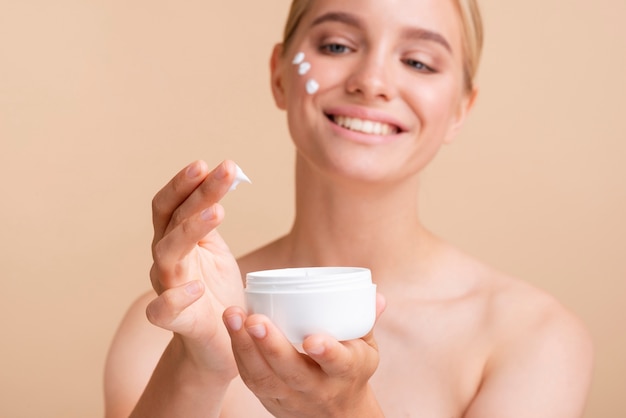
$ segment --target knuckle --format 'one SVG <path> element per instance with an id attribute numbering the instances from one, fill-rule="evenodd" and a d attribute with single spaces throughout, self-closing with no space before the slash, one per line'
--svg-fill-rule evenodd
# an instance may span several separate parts
<path id="1" fill-rule="evenodd" d="M 289 373 L 283 377 L 284 382 L 290 387 L 295 389 L 299 391 L 308 391 L 307 389 L 310 385 L 311 379 L 304 375 L 300 373 Z"/>
<path id="2" fill-rule="evenodd" d="M 236 351 L 243 357 L 252 356 L 257 354 L 257 350 L 256 346 L 253 341 L 247 340 L 243 340 L 245 341 L 237 342 Z"/>
<path id="3" fill-rule="evenodd" d="M 162 213 L 163 213 L 164 210 L 160 191 L 153 198 L 151 202 L 151 206 L 152 212 L 154 215 L 158 215 Z"/>
<path id="4" fill-rule="evenodd" d="M 170 221 L 170 225 L 176 226 L 177 225 L 181 224 L 183 221 L 183 215 L 181 212 L 181 208 L 177 209 L 172 213 Z"/>
<path id="5" fill-rule="evenodd" d="M 279 394 L 280 387 L 281 385 L 279 380 L 275 376 L 270 374 L 265 375 L 252 377 L 250 376 L 242 376 L 242 378 L 247 387 L 259 397 L 270 396 L 274 397 Z"/>
<path id="6" fill-rule="evenodd" d="M 151 271 L 151 275 L 158 275 L 158 271 L 163 270 L 166 263 L 167 255 L 166 257 L 167 252 L 161 240 L 153 246 L 153 260 L 154 262 Z"/>
<path id="7" fill-rule="evenodd" d="M 352 378 L 354 374 L 353 364 L 352 361 L 346 361 L 346 362 L 338 364 L 335 369 L 335 373 L 336 377 L 343 378 Z"/>
<path id="8" fill-rule="evenodd" d="M 191 219 L 184 219 L 180 224 L 180 226 L 183 236 L 188 236 L 194 233 L 194 227 L 195 226 Z"/>
<path id="9" fill-rule="evenodd" d="M 157 293 L 161 293 L 162 292 L 162 288 L 160 280 L 160 274 L 159 270 L 156 265 L 157 264 L 152 263 L 154 264 L 151 266 L 149 275 L 151 283 L 153 288 Z"/>

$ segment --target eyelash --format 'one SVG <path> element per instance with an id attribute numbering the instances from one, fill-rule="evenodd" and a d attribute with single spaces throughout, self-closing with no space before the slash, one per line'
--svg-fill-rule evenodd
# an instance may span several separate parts
<path id="1" fill-rule="evenodd" d="M 353 50 L 346 45 L 336 42 L 329 42 L 331 43 L 322 44 L 319 48 L 320 51 L 329 55 L 343 55 Z M 402 61 L 406 64 L 406 65 L 415 70 L 419 72 L 431 73 L 435 73 L 437 71 L 435 69 L 429 66 L 418 60 L 412 59 L 406 59 Z M 340 48 L 340 51 L 336 50 Z"/>
<path id="2" fill-rule="evenodd" d="M 435 69 L 427 65 L 420 61 L 412 59 L 405 59 L 404 61 L 406 65 L 418 71 L 425 72 L 433 73 L 436 72 Z"/>
<path id="3" fill-rule="evenodd" d="M 319 49 L 323 52 L 332 55 L 342 55 L 350 51 L 352 49 L 351 48 L 345 45 L 338 43 L 334 42 L 336 43 L 329 43 L 321 45 Z M 342 51 L 338 51 L 332 49 L 337 48 L 338 47 L 342 49 Z"/>

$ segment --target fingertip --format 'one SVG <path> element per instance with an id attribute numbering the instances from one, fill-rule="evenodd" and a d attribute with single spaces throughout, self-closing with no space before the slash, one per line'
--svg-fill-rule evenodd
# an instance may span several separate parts
<path id="1" fill-rule="evenodd" d="M 240 314 L 244 311 L 243 310 L 241 307 L 237 306 L 231 306 L 229 307 L 228 307 L 224 310 L 223 315 L 224 316 L 236 314 Z"/>
<path id="2" fill-rule="evenodd" d="M 192 179 L 198 177 L 207 171 L 208 167 L 205 161 L 201 160 L 196 160 L 188 165 L 185 171 L 188 178 Z"/>
<path id="3" fill-rule="evenodd" d="M 308 337 L 303 341 L 302 348 L 309 356 L 314 357 L 318 357 L 323 356 L 327 349 L 325 341 L 323 337 L 319 335 L 314 335 Z"/>
<path id="4" fill-rule="evenodd" d="M 224 208 L 221 204 L 217 203 L 216 202 L 213 206 L 216 218 L 221 220 L 222 219 L 223 219 L 225 212 L 224 213 Z"/>
<path id="5" fill-rule="evenodd" d="M 222 163 L 229 173 L 234 172 L 236 165 L 234 161 L 230 159 L 225 159 Z"/>
<path id="6" fill-rule="evenodd" d="M 280 335 L 279 339 L 280 338 L 287 340 L 286 338 L 282 333 L 280 329 L 275 326 L 272 322 L 269 317 L 261 314 L 251 314 L 245 319 L 245 323 L 244 325 L 248 333 L 253 337 L 257 339 L 263 339 L 267 336 L 270 335 L 274 338 Z"/>
<path id="7" fill-rule="evenodd" d="M 185 291 L 191 296 L 197 297 L 201 296 L 204 292 L 205 288 L 204 283 L 200 280 L 194 280 L 185 285 Z"/>
<path id="8" fill-rule="evenodd" d="M 223 317 L 224 322 L 229 331 L 236 332 L 241 331 L 243 324 L 243 320 L 242 316 L 238 313 L 234 313 L 228 314 L 225 313 Z"/>
<path id="9" fill-rule="evenodd" d="M 224 217 L 224 208 L 220 204 L 216 203 L 200 212 L 200 217 L 203 221 L 211 223 L 217 223 L 221 222 Z"/>
<path id="10" fill-rule="evenodd" d="M 386 298 L 380 293 L 376 293 L 376 318 L 377 318 L 385 311 L 387 304 Z"/>
<path id="11" fill-rule="evenodd" d="M 219 180 L 223 180 L 232 176 L 233 176 L 236 170 L 236 164 L 231 159 L 227 159 L 222 161 L 218 167 L 215 172 L 215 178 Z"/>

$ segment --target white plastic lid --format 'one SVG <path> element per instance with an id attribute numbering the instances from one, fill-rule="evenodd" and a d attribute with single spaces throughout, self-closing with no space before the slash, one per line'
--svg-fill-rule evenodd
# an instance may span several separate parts
<path id="1" fill-rule="evenodd" d="M 368 268 L 354 267 L 305 267 L 303 268 L 292 268 L 260 271 L 248 273 L 246 277 L 246 292 L 257 293 L 300 293 L 354 289 L 372 286 L 371 272 Z"/>

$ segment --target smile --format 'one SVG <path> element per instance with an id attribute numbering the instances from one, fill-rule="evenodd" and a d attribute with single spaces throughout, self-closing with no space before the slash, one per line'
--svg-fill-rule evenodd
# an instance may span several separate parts
<path id="1" fill-rule="evenodd" d="M 382 122 L 357 118 L 338 115 L 328 115 L 329 119 L 339 126 L 349 130 L 372 135 L 394 135 L 399 133 L 400 129 L 396 126 Z"/>

